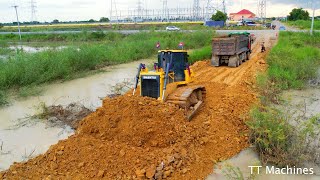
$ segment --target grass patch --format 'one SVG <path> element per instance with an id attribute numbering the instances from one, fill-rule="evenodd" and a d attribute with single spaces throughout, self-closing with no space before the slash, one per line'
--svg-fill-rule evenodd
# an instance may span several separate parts
<path id="1" fill-rule="evenodd" d="M 299 89 L 304 87 L 307 79 L 308 80 L 316 77 L 318 69 L 320 65 L 320 52 L 318 47 L 316 46 L 320 45 L 319 38 L 320 40 L 320 33 L 315 33 L 314 37 L 304 33 L 280 32 L 279 42 L 271 51 L 267 59 L 269 66 L 269 68 L 267 72 L 269 80 L 274 83 L 281 89 L 284 90 L 292 88 L 295 89 Z"/>
<path id="2" fill-rule="evenodd" d="M 318 68 L 320 67 L 320 52 L 318 46 L 319 45 L 320 33 L 315 33 L 314 37 L 305 33 L 281 32 L 278 43 L 271 51 L 266 59 L 269 66 L 267 72 L 258 74 L 256 81 L 260 95 L 260 99 L 261 105 L 252 109 L 250 114 L 251 120 L 247 122 L 251 133 L 251 141 L 256 147 L 260 155 L 260 158 L 263 163 L 272 163 L 280 167 L 289 166 L 299 166 L 305 160 L 310 160 L 316 155 L 310 145 L 312 143 L 311 139 L 314 132 L 319 131 L 319 123 L 312 118 L 308 120 L 305 115 L 301 116 L 292 111 L 285 109 L 286 105 L 277 105 L 282 103 L 280 94 L 283 90 L 294 89 L 300 89 L 306 87 L 306 81 L 316 77 Z"/>
<path id="3" fill-rule="evenodd" d="M 1 91 L 0 89 L 0 106 L 3 106 L 8 104 L 6 92 L 5 94 L 5 91 Z"/>
<path id="4" fill-rule="evenodd" d="M 192 63 L 196 62 L 197 61 L 206 59 L 210 59 L 212 54 L 212 49 L 211 45 L 198 49 L 197 49 L 193 51 L 192 52 L 189 57 L 189 61 Z"/>
<path id="5" fill-rule="evenodd" d="M 287 24 L 294 27 L 301 29 L 310 29 L 311 27 L 311 25 L 312 21 L 310 20 L 299 20 L 295 21 L 288 21 Z M 320 30 L 320 20 L 315 20 L 314 23 L 314 30 Z"/>

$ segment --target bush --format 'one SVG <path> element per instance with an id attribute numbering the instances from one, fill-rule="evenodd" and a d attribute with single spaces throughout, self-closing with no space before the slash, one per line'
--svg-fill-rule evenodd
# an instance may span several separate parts
<path id="1" fill-rule="evenodd" d="M 302 144 L 303 139 L 299 135 L 294 129 L 296 129 L 287 121 L 293 117 L 288 117 L 288 114 L 284 113 L 276 108 L 261 107 L 252 109 L 251 114 L 252 120 L 247 122 L 247 124 L 251 130 L 251 142 L 255 145 L 257 150 L 260 155 L 260 158 L 264 164 L 269 163 L 273 163 L 281 167 L 298 165 L 303 158 L 303 154 L 304 148 Z"/>

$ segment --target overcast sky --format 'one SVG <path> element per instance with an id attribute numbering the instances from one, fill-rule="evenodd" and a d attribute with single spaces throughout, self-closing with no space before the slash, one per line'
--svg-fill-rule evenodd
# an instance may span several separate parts
<path id="1" fill-rule="evenodd" d="M 36 21 L 46 21 L 50 22 L 54 19 L 57 19 L 61 21 L 86 20 L 93 19 L 97 20 L 101 17 L 109 17 L 111 0 L 34 0 L 36 3 Z M 31 21 L 31 15 L 30 0 L 0 0 L 0 22 L 11 22 L 16 21 L 13 5 L 19 5 L 18 10 L 20 21 Z M 306 8 L 311 15 L 311 0 L 267 0 L 267 17 L 280 16 L 284 16 L 290 12 L 292 8 L 299 7 Z M 257 14 L 257 0 L 226 0 L 227 14 L 237 12 L 242 9 L 247 9 Z M 114 0 L 118 11 L 122 10 L 122 15 L 129 10 L 137 9 L 137 4 L 138 0 Z M 168 0 L 168 6 L 173 8 L 180 7 L 190 8 L 193 4 L 193 0 Z M 161 9 L 162 5 L 162 0 L 142 0 L 142 6 L 147 9 Z M 320 15 L 320 0 L 314 0 L 316 7 L 316 15 Z M 200 0 L 202 7 L 206 0 Z M 214 2 L 218 2 L 220 0 L 214 0 Z"/>

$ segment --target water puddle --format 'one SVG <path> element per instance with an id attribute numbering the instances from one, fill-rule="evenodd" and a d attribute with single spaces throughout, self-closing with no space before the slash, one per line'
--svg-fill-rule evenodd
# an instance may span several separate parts
<path id="1" fill-rule="evenodd" d="M 49 146 L 58 142 L 59 140 L 64 139 L 73 134 L 73 130 L 69 127 L 49 127 L 44 123 L 36 120 L 32 123 L 27 123 L 27 126 L 12 129 L 19 121 L 27 116 L 31 116 L 37 113 L 39 104 L 43 103 L 47 105 L 61 105 L 65 106 L 71 103 L 79 103 L 88 108 L 93 110 L 102 105 L 101 98 L 106 96 L 112 93 L 112 89 L 115 85 L 124 81 L 133 81 L 137 70 L 138 63 L 149 63 L 153 60 L 142 60 L 134 62 L 105 68 L 106 72 L 99 73 L 91 76 L 60 83 L 53 84 L 45 86 L 43 94 L 37 97 L 30 97 L 24 100 L 15 100 L 10 106 L 0 109 L 0 170 L 5 170 L 15 161 L 19 162 L 25 160 L 29 157 L 35 156 L 45 152 L 49 147 Z"/>
<path id="2" fill-rule="evenodd" d="M 16 45 L 14 46 L 9 46 L 9 49 L 17 51 L 17 50 L 21 50 L 28 53 L 35 53 L 48 50 L 60 50 L 66 48 L 67 46 L 50 47 L 36 47 L 24 45 Z"/>

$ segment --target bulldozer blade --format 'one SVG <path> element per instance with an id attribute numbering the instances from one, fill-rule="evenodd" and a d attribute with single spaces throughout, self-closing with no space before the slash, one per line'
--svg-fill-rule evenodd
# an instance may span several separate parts
<path id="1" fill-rule="evenodd" d="M 198 111 L 202 105 L 203 103 L 203 101 L 198 101 L 198 102 L 194 107 L 193 111 L 188 114 L 187 117 L 187 119 L 189 122 Z"/>

